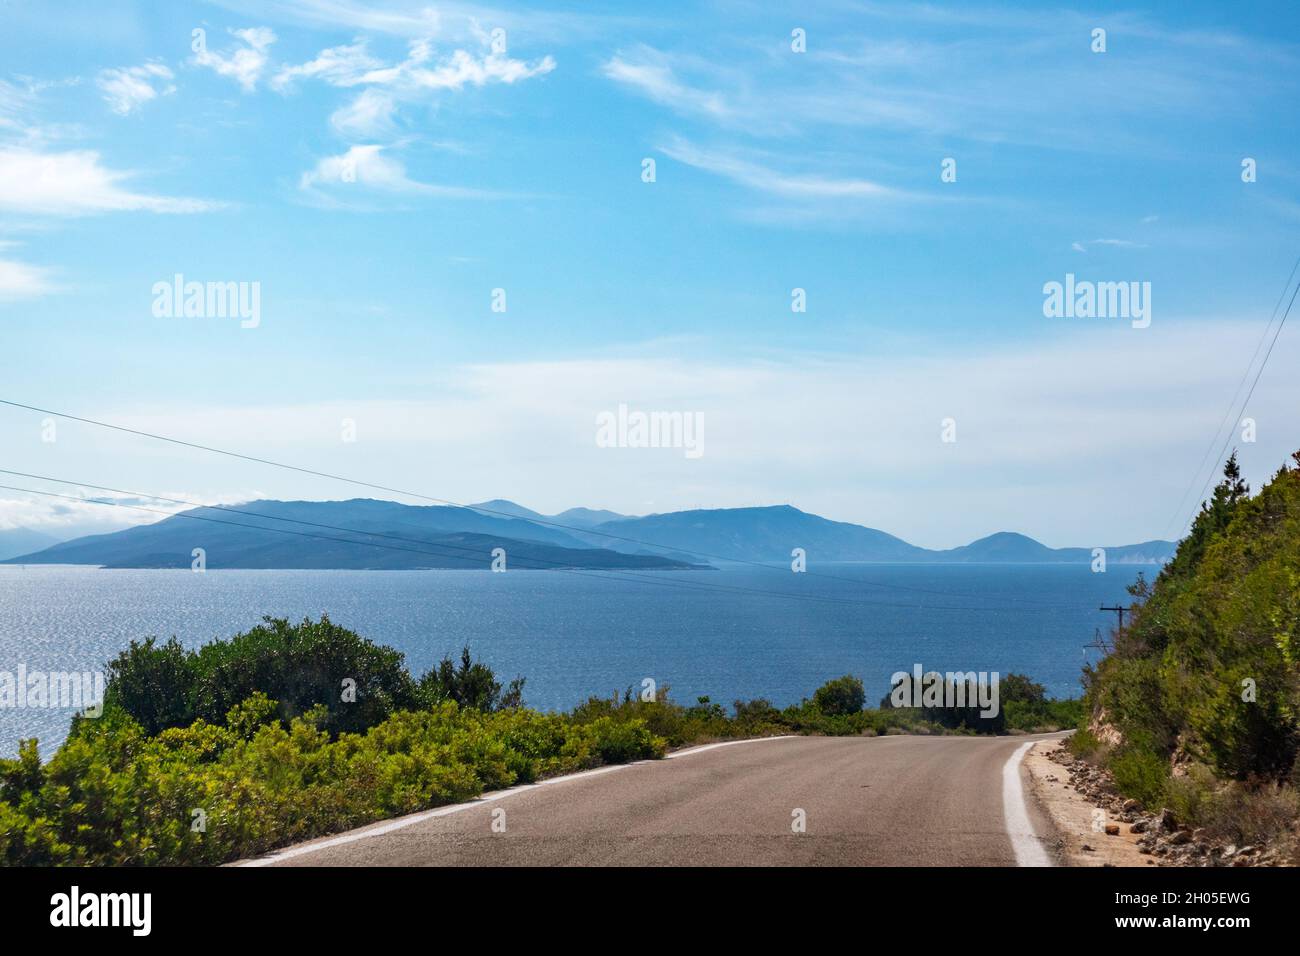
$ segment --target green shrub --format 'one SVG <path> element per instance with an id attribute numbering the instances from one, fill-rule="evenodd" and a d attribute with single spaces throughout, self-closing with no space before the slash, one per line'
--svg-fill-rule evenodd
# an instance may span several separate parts
<path id="1" fill-rule="evenodd" d="M 593 751 L 598 755 L 602 763 L 615 764 L 631 762 L 635 760 L 661 757 L 666 749 L 666 742 L 654 736 L 644 722 L 638 720 L 618 721 L 610 717 L 601 717 L 583 727 L 583 731 L 591 738 Z"/>
<path id="2" fill-rule="evenodd" d="M 142 642 L 132 641 L 129 647 L 108 664 L 108 678 L 105 690 L 105 709 L 121 709 L 140 724 L 147 734 L 153 735 L 166 728 L 185 725 L 195 720 L 194 698 L 197 679 L 196 656 L 187 650 L 174 638 L 159 646 L 155 637 L 149 637 Z"/>
<path id="3" fill-rule="evenodd" d="M 469 798 L 542 775 L 662 755 L 664 744 L 640 722 L 603 720 L 577 727 L 561 716 L 521 711 L 485 714 L 447 702 L 429 710 L 399 712 L 361 734 L 344 732 L 335 738 L 322 728 L 329 714 L 317 707 L 283 725 L 277 720 L 258 723 L 272 701 L 255 697 L 234 709 L 224 727 L 203 720 L 150 737 L 126 716 L 106 723 L 91 722 L 41 767 L 34 746 L 26 745 L 18 759 L 0 762 L 0 858 L 8 863 L 97 864 L 123 865 L 216 863 L 392 816 Z M 196 810 L 201 812 L 204 827 L 195 830 Z"/>
<path id="4" fill-rule="evenodd" d="M 1122 794 L 1136 799 L 1149 808 L 1156 808 L 1164 801 L 1168 779 L 1167 764 L 1162 757 L 1151 750 L 1130 745 L 1118 749 L 1111 758 L 1109 765 L 1116 787 Z"/>
<path id="5" fill-rule="evenodd" d="M 814 692 L 813 703 L 821 713 L 830 717 L 843 716 L 860 712 L 865 704 L 865 692 L 861 679 L 849 675 L 826 682 Z"/>
<path id="6" fill-rule="evenodd" d="M 482 663 L 472 661 L 469 647 L 464 647 L 459 668 L 447 656 L 418 682 L 418 691 L 421 701 L 427 705 L 449 700 L 465 708 L 487 711 L 515 708 L 522 705 L 523 678 L 515 678 L 504 691 L 492 670 Z"/>
<path id="7" fill-rule="evenodd" d="M 1075 756 L 1081 759 L 1089 760 L 1094 758 L 1104 749 L 1100 740 L 1089 730 L 1085 727 L 1080 727 L 1076 732 L 1067 738 L 1065 746 Z"/>
<path id="8" fill-rule="evenodd" d="M 1180 823 L 1196 827 L 1204 826 L 1212 815 L 1212 806 L 1219 782 L 1209 768 L 1201 764 L 1194 764 L 1181 776 L 1173 776 L 1166 782 L 1164 799 Z"/>
<path id="9" fill-rule="evenodd" d="M 293 625 L 286 620 L 267 617 L 261 625 L 227 640 L 212 642 L 195 651 L 187 651 L 174 639 L 160 645 L 153 638 L 133 643 L 109 665 L 104 710 L 119 710 L 134 719 L 148 736 L 201 719 L 219 724 L 232 707 L 259 691 L 278 701 L 280 719 L 287 721 L 319 705 L 328 708 L 322 725 L 332 734 L 361 731 L 380 722 L 396 710 L 417 705 L 416 687 L 405 667 L 402 653 L 376 644 L 330 622 L 328 617 Z M 74 733 L 86 722 L 77 721 Z"/>

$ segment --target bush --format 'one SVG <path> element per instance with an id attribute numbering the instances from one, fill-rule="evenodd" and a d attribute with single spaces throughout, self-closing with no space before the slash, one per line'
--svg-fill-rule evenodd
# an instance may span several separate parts
<path id="1" fill-rule="evenodd" d="M 584 726 L 583 730 L 590 738 L 592 751 L 598 755 L 601 763 L 616 764 L 663 756 L 666 746 L 665 741 L 654 736 L 641 720 L 618 721 L 610 717 L 602 717 Z"/>
<path id="2" fill-rule="evenodd" d="M 814 692 L 813 702 L 818 711 L 825 715 L 833 717 L 850 715 L 861 711 L 865 703 L 865 692 L 861 679 L 849 675 L 826 682 Z"/>
<path id="3" fill-rule="evenodd" d="M 119 710 L 132 718 L 148 736 L 201 719 L 219 725 L 230 709 L 260 691 L 278 702 L 280 719 L 287 721 L 321 705 L 327 709 L 322 726 L 331 734 L 362 731 L 384 720 L 396 710 L 417 705 L 416 687 L 405 667 L 402 653 L 374 643 L 323 618 L 292 626 L 286 619 L 265 618 L 263 624 L 225 641 L 214 641 L 195 651 L 186 651 L 174 638 L 161 646 L 153 638 L 133 643 L 108 666 L 109 677 L 105 692 L 105 711 Z"/>
<path id="4" fill-rule="evenodd" d="M 484 711 L 516 708 L 522 705 L 523 678 L 515 678 L 504 692 L 491 669 L 481 662 L 472 662 L 469 647 L 464 647 L 462 653 L 460 666 L 456 668 L 449 656 L 445 657 L 436 668 L 425 675 L 419 682 L 419 694 L 423 703 L 432 704 L 450 700 L 463 707 Z"/>
<path id="5" fill-rule="evenodd" d="M 319 706 L 283 725 L 273 718 L 275 703 L 261 695 L 235 707 L 223 726 L 200 721 L 150 737 L 128 716 L 90 722 L 42 767 L 33 741 L 26 743 L 17 760 L 0 760 L 0 862 L 8 864 L 80 864 L 137 865 L 218 863 L 377 820 L 457 801 L 549 774 L 661 756 L 666 745 L 640 721 L 605 718 L 580 726 L 561 716 L 518 710 L 487 714 L 446 702 L 428 710 L 399 712 L 361 734 L 344 732 L 334 739 L 322 727 L 329 715 Z M 193 827 L 199 810 L 204 827 Z"/>
<path id="6" fill-rule="evenodd" d="M 1148 749 L 1130 745 L 1123 746 L 1111 757 L 1109 766 L 1117 788 L 1122 794 L 1137 799 L 1147 807 L 1157 807 L 1164 801 L 1168 779 L 1167 765 L 1162 757 Z"/>
<path id="7" fill-rule="evenodd" d="M 104 704 L 106 709 L 119 708 L 136 720 L 148 735 L 153 735 L 168 727 L 183 726 L 196 718 L 193 701 L 197 678 L 196 656 L 187 650 L 174 638 L 159 646 L 152 636 L 142 642 L 132 641 L 127 649 L 107 665 L 108 675 Z"/>

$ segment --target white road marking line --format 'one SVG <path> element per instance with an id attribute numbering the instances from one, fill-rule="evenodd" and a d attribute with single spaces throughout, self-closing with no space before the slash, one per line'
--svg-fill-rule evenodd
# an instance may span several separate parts
<path id="1" fill-rule="evenodd" d="M 1005 828 L 1011 843 L 1017 866 L 1026 867 L 1047 867 L 1053 864 L 1034 831 L 1028 815 L 1020 774 L 1020 768 L 1024 757 L 1035 742 L 1030 742 L 1022 745 L 1010 756 L 1003 768 L 1003 804 Z"/>
<path id="2" fill-rule="evenodd" d="M 655 761 L 644 760 L 626 764 L 605 766 L 582 772 L 549 778 L 532 784 L 527 784 L 481 795 L 473 800 L 404 816 L 363 830 L 347 833 L 317 842 L 292 847 L 275 853 L 235 864 L 240 867 L 264 867 L 299 856 L 387 834 L 435 818 L 450 815 L 543 787 L 600 775 Z M 704 745 L 665 755 L 665 759 L 672 759 L 722 747 L 767 740 L 790 739 L 795 734 L 776 737 L 755 738 Z"/>
<path id="3" fill-rule="evenodd" d="M 798 735 L 780 735 L 768 737 L 747 739 L 714 743 L 695 747 L 671 753 L 665 755 L 664 759 L 671 759 L 703 752 L 723 747 L 773 740 L 791 739 Z"/>

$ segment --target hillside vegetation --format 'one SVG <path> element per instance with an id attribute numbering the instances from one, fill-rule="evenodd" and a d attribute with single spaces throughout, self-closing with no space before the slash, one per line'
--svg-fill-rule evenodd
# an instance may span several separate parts
<path id="1" fill-rule="evenodd" d="M 1141 579 L 1130 589 L 1135 599 L 1129 624 L 1115 635 L 1115 651 L 1084 676 L 1091 719 L 1074 741 L 1074 748 L 1109 766 L 1120 789 L 1151 806 L 1168 805 L 1189 824 L 1205 826 L 1235 840 L 1291 839 L 1300 802 L 1296 798 L 1300 721 L 1300 468 L 1284 467 L 1253 497 L 1241 477 L 1235 456 L 1174 557 L 1152 584 Z"/>

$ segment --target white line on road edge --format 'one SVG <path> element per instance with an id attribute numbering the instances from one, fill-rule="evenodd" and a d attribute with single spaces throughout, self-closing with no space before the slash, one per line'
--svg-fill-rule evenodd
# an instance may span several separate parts
<path id="1" fill-rule="evenodd" d="M 1024 756 L 1035 743 L 1030 742 L 1022 745 L 1010 756 L 1003 768 L 1003 804 L 1005 827 L 1012 846 L 1017 866 L 1026 867 L 1045 867 L 1053 865 L 1034 830 L 1029 818 L 1020 777 L 1020 769 Z"/>
<path id="2" fill-rule="evenodd" d="M 435 818 L 450 815 L 543 787 L 596 776 L 655 761 L 641 760 L 629 764 L 609 765 L 582 772 L 549 778 L 532 784 L 527 784 L 485 794 L 473 800 L 404 816 L 364 830 L 344 834 L 317 842 L 289 848 L 274 854 L 233 864 L 240 867 L 264 867 L 302 855 L 390 833 Z M 721 747 L 767 740 L 789 739 L 793 734 L 776 737 L 755 738 L 704 745 L 664 755 L 666 760 L 698 753 Z"/>
<path id="3" fill-rule="evenodd" d="M 776 736 L 720 742 L 704 745 L 666 754 L 664 759 L 671 759 L 703 752 L 718 748 L 771 740 L 779 740 L 790 739 L 798 735 L 781 735 Z"/>

